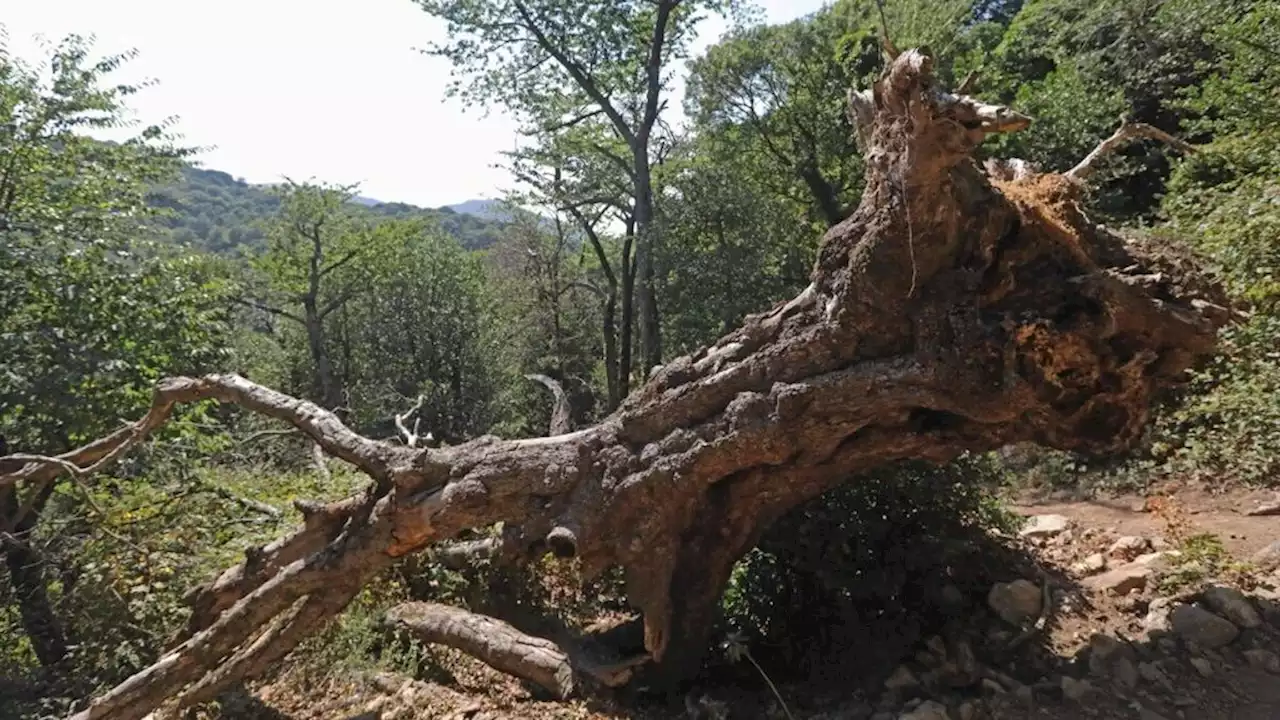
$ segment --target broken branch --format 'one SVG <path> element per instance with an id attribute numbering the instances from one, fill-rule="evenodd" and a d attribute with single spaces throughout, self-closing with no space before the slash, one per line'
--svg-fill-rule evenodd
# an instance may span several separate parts
<path id="1" fill-rule="evenodd" d="M 549 425 L 549 436 L 563 435 L 572 431 L 572 425 L 571 409 L 568 397 L 561 383 L 550 377 L 542 374 L 527 374 L 525 378 L 539 383 L 546 387 L 553 395 L 553 408 Z"/>
<path id="2" fill-rule="evenodd" d="M 1131 122 L 1125 119 L 1115 133 L 1101 143 L 1078 164 L 1064 174 L 1068 177 L 1077 180 L 1083 180 L 1094 172 L 1100 160 L 1126 143 L 1141 138 L 1157 140 L 1167 144 L 1186 154 L 1193 154 L 1197 151 L 1195 147 L 1149 124 Z"/>

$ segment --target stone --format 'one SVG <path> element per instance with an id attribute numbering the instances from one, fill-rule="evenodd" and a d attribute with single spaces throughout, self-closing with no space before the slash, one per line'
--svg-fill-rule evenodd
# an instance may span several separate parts
<path id="1" fill-rule="evenodd" d="M 959 720 L 977 720 L 980 714 L 980 707 L 976 701 L 971 700 L 963 702 L 959 707 L 958 712 Z"/>
<path id="2" fill-rule="evenodd" d="M 984 678 L 981 683 L 981 688 L 985 694 L 992 695 L 1003 695 L 1007 692 L 1003 685 L 990 678 Z"/>
<path id="3" fill-rule="evenodd" d="M 934 701 L 930 700 L 922 703 L 914 709 L 899 716 L 899 720 L 950 720 L 946 706 Z"/>
<path id="4" fill-rule="evenodd" d="M 1226 646 L 1235 640 L 1240 630 L 1230 621 L 1197 606 L 1181 604 L 1173 608 L 1169 616 L 1172 631 L 1184 640 L 1206 648 L 1214 649 Z"/>
<path id="5" fill-rule="evenodd" d="M 1210 608 L 1230 621 L 1238 627 L 1247 628 L 1255 628 L 1262 625 L 1262 620 L 1252 603 L 1240 592 L 1232 588 L 1221 586 L 1216 586 L 1206 589 L 1202 594 L 1203 600 Z"/>
<path id="6" fill-rule="evenodd" d="M 1095 553 L 1088 556 L 1073 566 L 1073 570 L 1079 574 L 1087 576 L 1096 574 L 1105 570 L 1107 566 L 1106 557 L 1100 553 Z"/>
<path id="7" fill-rule="evenodd" d="M 1126 657 L 1119 657 L 1113 665 L 1113 671 L 1115 680 L 1122 686 L 1128 688 L 1135 688 L 1138 684 L 1139 678 L 1139 674 L 1132 660 Z"/>
<path id="8" fill-rule="evenodd" d="M 1029 517 L 1019 533 L 1022 537 L 1030 539 L 1044 539 L 1056 536 L 1066 531 L 1070 526 L 1069 519 L 1061 515 L 1040 515 Z"/>
<path id="9" fill-rule="evenodd" d="M 902 691 L 912 689 L 919 686 L 919 681 L 915 674 L 906 665 L 900 665 L 894 672 L 883 684 L 889 691 Z"/>
<path id="10" fill-rule="evenodd" d="M 1195 657 L 1190 659 L 1191 664 L 1202 677 L 1209 678 L 1214 674 L 1213 666 L 1211 662 L 1205 658 L 1201 657 Z"/>
<path id="11" fill-rule="evenodd" d="M 1256 517 L 1269 516 L 1280 516 L 1280 498 L 1273 499 L 1275 500 L 1260 503 L 1259 505 L 1245 513 L 1248 516 Z"/>
<path id="12" fill-rule="evenodd" d="M 941 589 L 939 600 L 941 608 L 948 613 L 956 613 L 964 610 L 966 604 L 966 600 L 962 591 L 956 586 L 952 584 L 947 584 Z"/>
<path id="13" fill-rule="evenodd" d="M 1111 636 L 1103 634 L 1095 634 L 1090 639 L 1090 648 L 1088 662 L 1090 673 L 1095 677 L 1101 679 L 1113 678 L 1123 686 L 1131 688 L 1137 685 L 1139 675 L 1133 661 L 1135 654 L 1132 647 Z"/>
<path id="14" fill-rule="evenodd" d="M 1107 550 L 1108 556 L 1130 561 L 1144 554 L 1151 548 L 1150 543 L 1146 538 L 1138 536 L 1125 536 L 1116 540 Z"/>
<path id="15" fill-rule="evenodd" d="M 988 595 L 988 604 L 1002 620 L 1012 625 L 1019 626 L 1039 616 L 1043 606 L 1042 591 L 1033 583 L 1023 578 L 1009 583 L 999 583 L 993 586 Z"/>
<path id="16" fill-rule="evenodd" d="M 1143 590 L 1154 571 L 1149 567 L 1132 563 L 1086 579 L 1081 583 L 1086 588 L 1094 592 L 1116 595 L 1125 595 L 1131 592 Z"/>
<path id="17" fill-rule="evenodd" d="M 1273 652 L 1263 649 L 1253 649 L 1251 650 L 1246 650 L 1243 654 L 1251 666 L 1273 674 L 1280 674 L 1280 656 Z"/>
<path id="18" fill-rule="evenodd" d="M 1255 553 L 1250 559 L 1251 563 L 1259 569 L 1265 572 L 1269 572 L 1280 568 L 1280 539 L 1268 545 Z"/>
<path id="19" fill-rule="evenodd" d="M 1150 662 L 1143 662 L 1138 665 L 1137 670 L 1142 679 L 1149 683 L 1156 685 L 1168 691 L 1173 691 L 1174 689 L 1172 682 L 1167 675 L 1158 664 Z"/>
<path id="20" fill-rule="evenodd" d="M 1262 618 L 1268 623 L 1280 629 L 1280 594 L 1270 593 L 1261 593 L 1254 596 L 1253 601 L 1255 605 L 1258 609 Z"/>
<path id="21" fill-rule="evenodd" d="M 1178 551 L 1160 551 L 1144 554 L 1139 556 L 1132 561 L 1133 565 L 1142 567 L 1146 567 L 1156 571 L 1164 571 L 1170 569 L 1175 566 L 1182 557 L 1182 553 Z"/>

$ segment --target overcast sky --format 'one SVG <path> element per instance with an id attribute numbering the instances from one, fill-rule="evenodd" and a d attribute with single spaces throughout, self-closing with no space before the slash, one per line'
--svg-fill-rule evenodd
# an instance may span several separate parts
<path id="1" fill-rule="evenodd" d="M 422 55 L 414 49 L 443 36 L 443 26 L 408 0 L 223 0 L 217 3 L 188 0 L 3 0 L 11 52 L 30 61 L 41 58 L 35 35 L 55 41 L 71 32 L 96 36 L 95 49 L 103 54 L 136 48 L 141 55 L 119 72 L 122 79 L 152 78 L 160 82 L 131 99 L 139 119 L 151 123 L 175 114 L 187 144 L 217 147 L 199 157 L 201 164 L 258 183 L 279 181 L 282 176 L 361 184 L 361 195 L 431 207 L 498 195 L 510 183 L 504 172 L 494 168 L 499 152 L 515 147 L 514 123 L 496 112 L 487 117 L 443 96 L 451 68 L 445 60 Z M 820 8 L 824 0 L 758 0 L 772 22 L 788 20 Z M 724 24 L 704 23 L 701 46 L 720 35 Z"/>

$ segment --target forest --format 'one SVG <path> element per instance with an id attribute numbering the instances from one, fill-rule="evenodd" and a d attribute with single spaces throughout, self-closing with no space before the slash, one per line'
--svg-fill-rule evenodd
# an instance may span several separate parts
<path id="1" fill-rule="evenodd" d="M 532 684 L 534 697 L 603 697 L 630 708 L 662 689 L 747 677 L 791 715 L 773 682 L 812 678 L 835 663 L 877 683 L 934 628 L 943 587 L 982 594 L 1010 563 L 991 543 L 1018 533 L 1004 493 L 1033 477 L 1050 485 L 1137 492 L 1171 478 L 1208 487 L 1280 488 L 1280 1 L 1263 0 L 842 0 L 787 24 L 769 24 L 744 0 L 404 0 L 448 24 L 448 38 L 425 49 L 454 68 L 449 102 L 504 110 L 520 121 L 521 145 L 503 159 L 517 184 L 504 219 L 355 201 L 359 188 L 315 180 L 256 187 L 200 166 L 175 125 L 138 127 L 121 143 L 94 137 L 125 124 L 134 88 L 116 78 L 135 53 L 70 35 L 35 62 L 11 55 L 0 32 L 0 695 L 0 718 L 140 719 L 159 709 L 203 708 L 201 717 L 247 717 L 229 698 L 286 667 L 313 687 L 375 670 L 443 684 L 453 649 Z M 709 14 L 727 16 L 730 29 L 701 54 L 690 48 Z M 616 620 L 605 641 L 588 630 L 605 617 Z"/>

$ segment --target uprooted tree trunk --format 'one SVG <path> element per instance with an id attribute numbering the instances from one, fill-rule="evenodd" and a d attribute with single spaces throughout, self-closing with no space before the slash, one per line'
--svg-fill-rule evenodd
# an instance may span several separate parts
<path id="1" fill-rule="evenodd" d="M 621 565 L 630 602 L 642 612 L 647 665 L 638 669 L 648 684 L 685 677 L 701 658 L 730 569 L 774 518 L 862 471 L 908 457 L 944 463 L 965 452 L 1025 441 L 1095 454 L 1122 451 L 1140 435 L 1155 395 L 1211 350 L 1222 313 L 1157 257 L 1089 222 L 1076 203 L 1080 185 L 1069 176 L 1045 175 L 994 184 L 968 156 L 987 134 L 1025 127 L 1025 117 L 935 88 L 929 58 L 912 50 L 895 58 L 859 113 L 867 163 L 866 189 L 857 212 L 827 232 L 808 288 L 794 299 L 755 317 L 715 345 L 671 362 L 600 425 L 555 437 L 510 441 L 487 437 L 444 449 L 411 448 L 367 439 L 346 428 L 332 413 L 233 376 L 170 379 L 159 385 L 150 414 L 131 427 L 61 458 L 84 469 L 115 457 L 164 421 L 174 404 L 214 398 L 293 423 L 335 457 L 359 467 L 374 480 L 366 493 L 330 505 L 304 504 L 305 526 L 293 535 L 247 554 L 246 561 L 195 592 L 189 636 L 151 666 L 95 700 L 75 718 L 138 718 L 172 698 L 185 705 L 211 698 L 234 682 L 262 671 L 345 606 L 363 584 L 397 560 L 473 528 L 503 523 L 502 551 L 529 558 L 548 550 L 580 558 L 586 577 Z M 32 463 L 0 483 L 39 480 L 60 472 L 60 465 Z M 441 621 L 429 626 L 435 639 L 466 648 L 468 636 Z"/>

